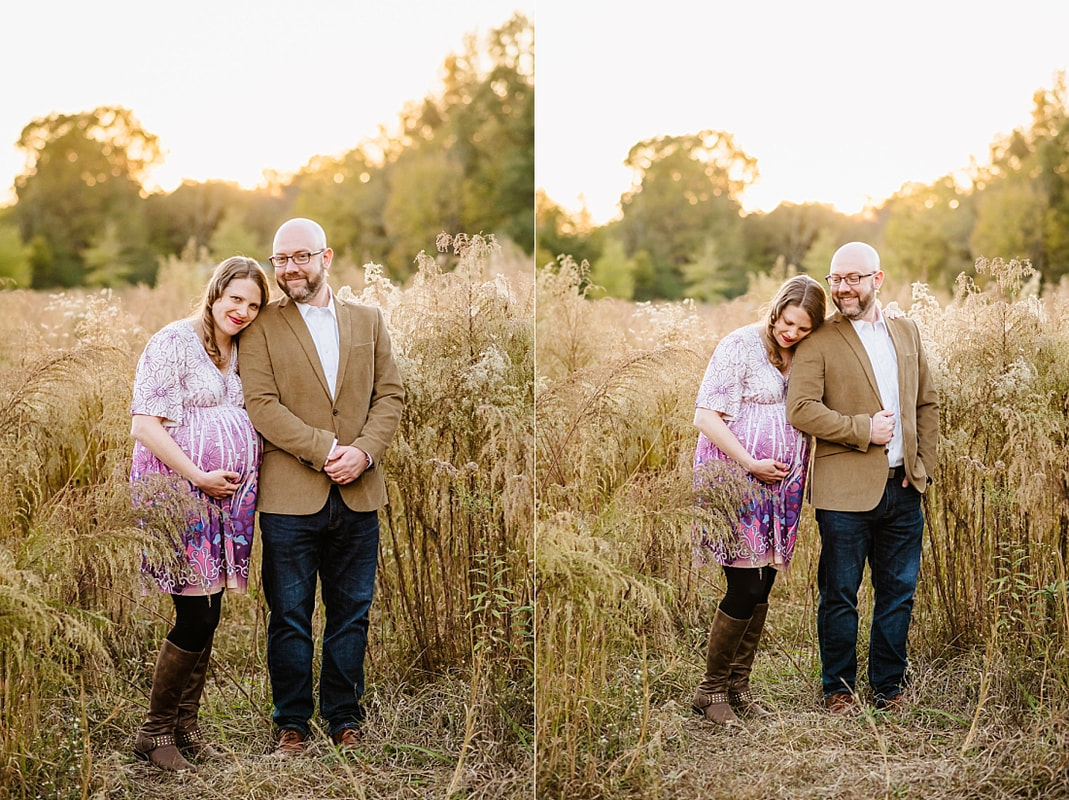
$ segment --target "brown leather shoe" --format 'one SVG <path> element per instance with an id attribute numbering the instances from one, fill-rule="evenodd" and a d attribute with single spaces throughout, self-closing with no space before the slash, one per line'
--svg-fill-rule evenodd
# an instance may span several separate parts
<path id="1" fill-rule="evenodd" d="M 908 706 L 906 695 L 904 691 L 899 691 L 886 697 L 877 699 L 876 706 L 878 709 L 894 713 L 901 713 L 907 710 Z"/>
<path id="2" fill-rule="evenodd" d="M 338 749 L 344 751 L 350 751 L 358 748 L 361 740 L 361 732 L 358 728 L 352 727 L 346 727 L 334 733 L 331 738 Z"/>
<path id="3" fill-rule="evenodd" d="M 272 756 L 280 758 L 288 758 L 298 756 L 303 753 L 307 746 L 305 734 L 296 729 L 288 728 L 284 728 L 279 730 L 277 744 Z"/>
<path id="4" fill-rule="evenodd" d="M 824 704 L 825 708 L 830 714 L 838 716 L 855 716 L 860 713 L 860 709 L 853 695 L 847 692 L 836 692 L 824 698 Z"/>

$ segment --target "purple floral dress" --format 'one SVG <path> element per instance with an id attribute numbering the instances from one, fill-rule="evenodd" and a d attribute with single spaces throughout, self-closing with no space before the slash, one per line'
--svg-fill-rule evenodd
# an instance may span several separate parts
<path id="1" fill-rule="evenodd" d="M 185 565 L 177 574 L 144 558 L 141 570 L 149 584 L 154 582 L 162 592 L 183 595 L 212 595 L 225 588 L 242 592 L 247 590 L 261 444 L 246 412 L 237 365 L 236 346 L 225 374 L 211 361 L 190 320 L 179 320 L 161 329 L 148 342 L 136 369 L 131 413 L 164 418 L 164 427 L 190 459 L 203 470 L 228 469 L 241 475 L 240 486 L 230 498 L 215 501 L 178 476 L 139 441 L 134 444 L 131 477 L 136 505 L 150 504 L 159 495 L 145 489 L 151 479 L 162 477 L 179 482 L 192 496 L 188 507 L 174 511 L 187 516 L 187 524 L 177 547 L 187 556 Z"/>
<path id="2" fill-rule="evenodd" d="M 772 567 L 785 570 L 789 565 L 794 551 L 808 463 L 809 438 L 787 423 L 785 408 L 787 378 L 769 362 L 758 324 L 732 331 L 719 342 L 708 365 L 697 398 L 696 407 L 720 412 L 729 428 L 746 450 L 758 459 L 773 458 L 790 465 L 787 477 L 779 484 L 766 484 L 745 472 L 754 490 L 741 509 L 739 524 L 733 535 L 724 535 L 695 526 L 693 547 L 700 562 L 736 567 Z M 694 459 L 696 486 L 715 479 L 716 468 L 735 463 L 700 433 Z"/>

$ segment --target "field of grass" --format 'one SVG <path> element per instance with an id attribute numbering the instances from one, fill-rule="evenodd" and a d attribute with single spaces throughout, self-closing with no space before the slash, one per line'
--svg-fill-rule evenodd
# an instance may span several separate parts
<path id="1" fill-rule="evenodd" d="M 926 504 L 929 522 L 911 637 L 913 705 L 900 715 L 870 710 L 857 719 L 832 718 L 821 711 L 815 626 L 817 537 L 811 509 L 804 516 L 795 563 L 776 585 L 753 685 L 775 715 L 728 732 L 690 713 L 689 697 L 700 676 L 707 625 L 724 588 L 720 571 L 695 568 L 691 558 L 693 401 L 706 362 L 720 335 L 756 319 L 783 276 L 764 276 L 741 298 L 718 307 L 587 299 L 581 269 L 566 259 L 532 279 L 525 261 L 477 237 L 440 242 L 451 270 L 423 257 L 417 277 L 402 290 L 376 271 L 337 270 L 333 284 L 385 309 L 408 390 L 406 413 L 385 465 L 390 487 L 369 649 L 366 737 L 356 757 L 342 758 L 319 736 L 307 757 L 283 763 L 270 761 L 271 729 L 264 642 L 266 611 L 255 570 L 249 595 L 226 597 L 205 699 L 203 726 L 228 757 L 192 775 L 164 775 L 131 758 L 132 738 L 144 715 L 156 651 L 170 623 L 170 601 L 138 590 L 139 553 L 159 544 L 133 521 L 128 488 L 130 386 L 137 357 L 150 332 L 187 313 L 209 266 L 191 255 L 164 265 L 159 286 L 111 293 L 0 294 L 0 800 L 31 798 L 559 798 L 1052 798 L 1069 796 L 1069 405 L 1069 290 L 1051 286 L 1037 296 L 1027 265 L 997 261 L 978 265 L 983 289 L 963 278 L 954 297 L 935 299 L 922 287 L 898 287 L 897 301 L 920 324 L 940 393 L 943 423 L 940 466 Z"/>
<path id="2" fill-rule="evenodd" d="M 130 451 L 129 408 L 134 367 L 148 334 L 188 313 L 212 266 L 192 255 L 163 264 L 159 286 L 113 293 L 0 293 L 0 775 L 0 798 L 319 798 L 530 797 L 533 791 L 533 288 L 527 259 L 480 237 L 441 238 L 437 258 L 421 257 L 418 276 L 402 290 L 377 271 L 336 270 L 332 284 L 384 309 L 409 397 L 402 424 L 384 463 L 391 500 L 383 515 L 379 577 L 369 639 L 366 737 L 356 757 L 343 758 L 319 736 L 307 757 L 278 764 L 268 758 L 272 736 L 265 656 L 266 609 L 255 564 L 248 595 L 226 595 L 202 709 L 202 726 L 229 757 L 190 775 L 164 774 L 131 758 L 131 742 L 144 717 L 156 653 L 173 615 L 168 598 L 139 592 L 140 552 L 160 545 L 133 521 L 127 478 Z"/>
<path id="3" fill-rule="evenodd" d="M 1065 566 L 1069 537 L 1069 293 L 1054 286 L 1037 298 L 1028 265 L 998 261 L 977 264 L 982 288 L 963 277 L 953 298 L 939 302 L 922 287 L 900 287 L 899 304 L 920 324 L 941 397 L 942 427 L 940 466 L 926 503 L 928 526 L 911 638 L 912 707 L 900 715 L 870 709 L 858 719 L 831 718 L 821 710 L 815 622 L 817 537 L 811 509 L 806 510 L 794 564 L 773 590 L 766 638 L 756 660 L 752 684 L 776 715 L 727 732 L 692 714 L 689 698 L 702 673 L 707 627 L 725 587 L 720 570 L 696 568 L 691 559 L 693 403 L 706 362 L 720 335 L 756 319 L 784 275 L 760 279 L 746 296 L 722 307 L 635 304 L 586 299 L 582 270 L 566 259 L 539 274 L 537 285 L 537 430 L 536 658 L 538 795 L 545 798 L 1052 798 L 1069 796 L 1069 607 Z M 871 596 L 862 594 L 862 671 Z"/>

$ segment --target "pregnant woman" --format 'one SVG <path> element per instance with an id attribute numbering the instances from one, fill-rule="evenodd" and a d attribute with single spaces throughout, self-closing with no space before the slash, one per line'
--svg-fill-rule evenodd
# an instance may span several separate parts
<path id="1" fill-rule="evenodd" d="M 224 590 L 246 591 L 253 532 L 260 443 L 246 412 L 237 367 L 237 338 L 270 299 L 266 275 L 255 260 L 234 256 L 216 266 L 196 316 L 171 323 L 152 336 L 138 362 L 131 409 L 134 444 L 131 475 L 135 505 L 142 511 L 142 524 L 151 530 L 162 506 L 178 520 L 175 558 L 163 564 L 146 557 L 141 567 L 146 583 L 171 596 L 176 613 L 175 623 L 162 644 L 154 672 L 148 717 L 136 738 L 133 755 L 169 771 L 195 770 L 185 756 L 195 759 L 217 758 L 220 754 L 202 737 L 197 716 Z M 153 532 L 167 538 L 173 524 Z"/>
<path id="2" fill-rule="evenodd" d="M 733 472 L 752 486 L 734 529 L 725 533 L 708 531 L 696 524 L 694 545 L 700 562 L 722 566 L 728 587 L 715 615 L 708 638 L 705 674 L 692 699 L 692 710 L 719 724 L 739 723 L 735 710 L 752 717 L 768 714 L 753 698 L 748 680 L 765 621 L 769 595 L 778 570 L 787 568 L 793 555 L 806 475 L 809 440 L 785 421 L 786 388 L 795 346 L 825 321 L 825 295 L 821 284 L 807 276 L 795 276 L 781 286 L 764 321 L 735 330 L 719 342 L 708 365 L 697 397 L 694 423 L 700 432 L 694 460 L 696 488 L 701 492 L 717 491 L 718 475 Z M 728 481 L 721 481 L 721 491 L 728 491 Z"/>

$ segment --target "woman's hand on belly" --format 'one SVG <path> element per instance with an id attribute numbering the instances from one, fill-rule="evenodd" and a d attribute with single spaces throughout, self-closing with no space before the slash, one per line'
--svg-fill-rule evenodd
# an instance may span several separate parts
<path id="1" fill-rule="evenodd" d="M 753 462 L 752 468 L 748 471 L 759 480 L 765 483 L 776 483 L 780 482 L 787 477 L 789 470 L 789 464 L 772 459 L 761 459 Z"/>
<path id="2" fill-rule="evenodd" d="M 212 498 L 221 500 L 230 497 L 240 485 L 241 477 L 238 473 L 230 470 L 219 469 L 201 473 L 198 480 L 193 483 L 202 492 Z"/>

